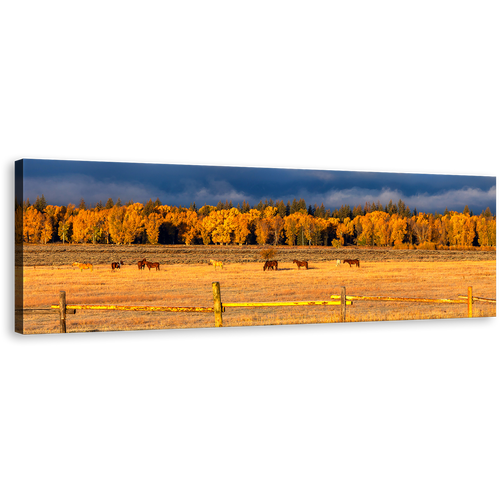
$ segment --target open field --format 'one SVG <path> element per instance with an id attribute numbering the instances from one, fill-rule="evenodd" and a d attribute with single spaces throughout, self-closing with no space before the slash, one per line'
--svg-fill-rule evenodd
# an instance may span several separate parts
<path id="1" fill-rule="evenodd" d="M 495 259 L 476 261 L 380 261 L 361 261 L 361 268 L 350 267 L 346 264 L 336 267 L 335 262 L 310 260 L 310 270 L 298 270 L 290 260 L 280 260 L 278 271 L 262 271 L 262 262 L 225 262 L 223 271 L 204 264 L 162 264 L 160 271 L 139 271 L 135 263 L 113 272 L 108 264 L 95 264 L 93 272 L 71 267 L 71 263 L 45 266 L 27 266 L 17 269 L 24 284 L 23 308 L 46 307 L 57 304 L 60 290 L 66 290 L 68 304 L 91 304 L 213 307 L 212 282 L 220 281 L 222 302 L 261 302 L 329 300 L 330 295 L 340 293 L 339 286 L 345 286 L 348 295 L 435 298 L 457 299 L 459 295 L 467 295 L 467 286 L 473 286 L 474 296 L 496 299 L 496 263 Z M 76 315 L 67 315 L 67 332 L 118 330 L 214 327 L 214 313 L 188 313 L 93 311 L 77 311 Z M 261 325 L 338 322 L 340 318 L 340 306 L 306 306 L 302 307 L 230 308 L 223 314 L 224 326 L 250 326 Z M 443 304 L 359 302 L 347 307 L 347 321 L 368 321 L 467 317 L 467 304 Z M 57 332 L 59 328 L 59 315 L 26 314 L 24 318 L 25 333 L 40 333 Z M 474 302 L 474 316 L 496 316 L 495 304 Z M 483 252 L 465 252 L 476 255 Z M 204 259 L 218 257 L 212 254 Z M 117 252 L 116 259 L 124 255 Z"/>
<path id="2" fill-rule="evenodd" d="M 197 264 L 206 263 L 210 259 L 221 260 L 227 263 L 240 263 L 261 262 L 260 253 L 263 247 L 246 245 L 241 246 L 235 245 L 224 246 L 212 245 L 123 245 L 57 244 L 39 245 L 23 244 L 16 248 L 16 266 L 53 266 L 70 265 L 75 261 L 90 262 L 94 265 L 109 263 L 122 260 L 128 265 L 145 258 L 153 262 L 157 261 L 163 265 L 182 264 Z M 391 248 L 349 247 L 336 248 L 321 246 L 275 246 L 277 252 L 276 259 L 280 261 L 307 260 L 314 262 L 324 262 L 340 259 L 360 259 L 364 262 L 415 261 L 442 262 L 447 261 L 473 261 L 496 260 L 496 251 L 420 250 L 396 250 Z"/>

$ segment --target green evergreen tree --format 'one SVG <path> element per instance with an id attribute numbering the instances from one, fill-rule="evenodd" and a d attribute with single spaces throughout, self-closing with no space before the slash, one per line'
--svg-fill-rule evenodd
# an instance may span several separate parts
<path id="1" fill-rule="evenodd" d="M 148 218 L 150 214 L 154 212 L 155 208 L 155 206 L 151 198 L 149 200 L 144 207 L 144 215 Z"/>
<path id="2" fill-rule="evenodd" d="M 113 200 L 111 199 L 113 198 L 109 198 L 106 203 L 105 208 L 105 209 L 109 209 L 113 208 L 114 204 Z"/>
<path id="3" fill-rule="evenodd" d="M 319 208 L 319 215 L 321 218 L 325 218 L 326 216 L 326 210 L 323 203 L 322 202 Z"/>
<path id="4" fill-rule="evenodd" d="M 40 201 L 42 209 L 41 211 L 44 211 L 47 206 L 47 203 L 45 198 L 43 194 L 42 193 Z"/>
<path id="5" fill-rule="evenodd" d="M 286 210 L 287 212 L 286 207 L 283 201 L 280 201 L 277 205 L 278 214 L 283 218 L 287 215 Z"/>
<path id="6" fill-rule="evenodd" d="M 363 208 L 359 204 L 358 206 L 353 208 L 352 210 L 352 214 L 353 218 L 359 215 L 360 216 L 364 215 Z"/>
<path id="7" fill-rule="evenodd" d="M 396 213 L 397 211 L 397 207 L 393 204 L 392 199 L 391 199 L 386 207 L 385 211 L 390 215 L 392 215 Z"/>
<path id="8" fill-rule="evenodd" d="M 43 212 L 45 209 L 47 205 L 47 203 L 43 194 L 42 193 L 41 197 L 37 197 L 36 201 L 34 205 L 34 206 L 38 211 Z"/>

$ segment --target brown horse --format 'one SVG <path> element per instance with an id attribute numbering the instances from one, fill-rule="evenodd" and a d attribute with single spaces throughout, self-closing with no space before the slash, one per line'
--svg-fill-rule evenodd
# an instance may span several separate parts
<path id="1" fill-rule="evenodd" d="M 146 258 L 142 259 L 144 260 L 138 261 L 138 268 L 139 270 L 143 270 L 145 268 L 146 262 Z"/>
<path id="2" fill-rule="evenodd" d="M 278 262 L 274 260 L 272 261 L 266 261 L 263 268 L 264 272 L 267 269 L 272 270 L 270 269 L 278 270 Z"/>
<path id="3" fill-rule="evenodd" d="M 160 271 L 160 264 L 157 262 L 150 262 L 146 261 L 145 264 L 150 272 L 151 268 L 156 268 L 157 271 Z"/>
<path id="4" fill-rule="evenodd" d="M 124 262 L 122 261 L 118 261 L 120 262 L 112 262 L 111 265 L 112 271 L 116 269 L 120 269 L 123 264 L 124 266 Z"/>
<path id="5" fill-rule="evenodd" d="M 346 259 L 342 262 L 344 263 L 348 263 L 350 267 L 353 265 L 357 266 L 355 267 L 360 267 L 360 263 L 359 259 Z"/>
<path id="6" fill-rule="evenodd" d="M 293 260 L 293 263 L 295 263 L 300 271 L 300 267 L 305 267 L 305 269 L 308 269 L 308 261 L 303 261 Z"/>
<path id="7" fill-rule="evenodd" d="M 83 263 L 75 262 L 71 265 L 74 266 L 78 266 L 82 272 L 83 270 L 84 269 L 89 269 L 92 271 L 93 271 L 93 267 L 91 263 Z"/>
<path id="8" fill-rule="evenodd" d="M 212 259 L 210 259 L 209 265 L 213 265 L 215 270 L 218 267 L 222 268 L 221 269 L 222 271 L 223 267 L 223 262 L 221 261 L 216 261 Z"/>

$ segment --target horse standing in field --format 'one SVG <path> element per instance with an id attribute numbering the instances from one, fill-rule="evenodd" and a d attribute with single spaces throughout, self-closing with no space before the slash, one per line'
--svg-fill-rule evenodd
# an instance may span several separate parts
<path id="1" fill-rule="evenodd" d="M 264 272 L 267 269 L 272 270 L 270 269 L 278 270 L 278 262 L 274 260 L 272 261 L 266 261 L 263 268 Z"/>
<path id="2" fill-rule="evenodd" d="M 300 267 L 305 267 L 305 269 L 308 269 L 308 261 L 303 261 L 293 260 L 293 264 L 294 262 L 297 266 L 299 271 L 300 269 Z"/>
<path id="3" fill-rule="evenodd" d="M 144 260 L 138 261 L 138 268 L 139 270 L 143 270 L 145 268 L 146 262 L 146 258 L 142 259 Z"/>
<path id="4" fill-rule="evenodd" d="M 160 271 L 160 264 L 157 262 L 150 262 L 146 261 L 145 264 L 150 272 L 151 268 L 156 268 L 157 271 Z"/>
<path id="5" fill-rule="evenodd" d="M 360 267 L 360 263 L 359 259 L 346 259 L 342 262 L 344 263 L 348 263 L 350 267 L 353 265 L 354 265 L 359 268 Z"/>
<path id="6" fill-rule="evenodd" d="M 75 262 L 71 265 L 74 266 L 78 266 L 82 272 L 83 270 L 84 269 L 90 269 L 90 271 L 93 271 L 93 267 L 91 263 L 83 263 Z"/>
<path id="7" fill-rule="evenodd" d="M 337 267 L 341 264 L 341 260 L 339 259 L 337 259 L 336 262 L 336 267 Z"/>
<path id="8" fill-rule="evenodd" d="M 214 269 L 217 269 L 215 268 L 220 267 L 222 271 L 223 267 L 223 262 L 221 261 L 216 261 L 212 259 L 210 259 L 209 265 L 213 265 Z"/>
<path id="9" fill-rule="evenodd" d="M 113 262 L 112 261 L 111 266 L 113 272 L 115 269 L 120 269 L 123 264 L 124 266 L 124 262 L 121 260 L 118 262 Z"/>

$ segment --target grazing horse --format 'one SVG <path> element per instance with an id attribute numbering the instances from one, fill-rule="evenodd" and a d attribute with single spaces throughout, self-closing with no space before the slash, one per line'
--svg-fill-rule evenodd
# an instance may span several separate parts
<path id="1" fill-rule="evenodd" d="M 123 264 L 124 266 L 124 262 L 122 260 L 118 262 L 113 262 L 112 261 L 111 266 L 113 272 L 115 269 L 120 269 Z"/>
<path id="2" fill-rule="evenodd" d="M 359 259 L 346 259 L 342 262 L 344 263 L 348 263 L 350 267 L 353 265 L 357 266 L 355 267 L 360 267 L 360 263 Z"/>
<path id="3" fill-rule="evenodd" d="M 212 259 L 210 259 L 209 265 L 213 265 L 215 270 L 218 266 L 219 267 L 222 269 L 223 269 L 223 262 L 221 261 L 216 261 Z"/>
<path id="4" fill-rule="evenodd" d="M 157 262 L 147 262 L 146 260 L 145 264 L 150 272 L 151 268 L 156 268 L 157 271 L 160 271 L 160 264 Z"/>
<path id="5" fill-rule="evenodd" d="M 91 263 L 83 263 L 75 262 L 71 265 L 74 266 L 78 266 L 82 272 L 83 270 L 84 269 L 89 269 L 92 271 L 93 271 L 93 267 Z"/>
<path id="6" fill-rule="evenodd" d="M 138 261 L 138 268 L 139 270 L 143 270 L 145 268 L 146 262 L 146 258 L 142 259 L 144 260 Z"/>
<path id="7" fill-rule="evenodd" d="M 339 259 L 337 259 L 336 262 L 336 267 L 337 267 L 341 264 L 341 260 Z"/>
<path id="8" fill-rule="evenodd" d="M 300 267 L 305 267 L 305 269 L 308 269 L 308 261 L 303 261 L 293 260 L 293 263 L 295 263 L 300 271 Z"/>
<path id="9" fill-rule="evenodd" d="M 270 269 L 278 270 L 278 262 L 274 260 L 272 261 L 266 261 L 263 268 L 264 272 L 267 269 L 272 270 Z"/>

